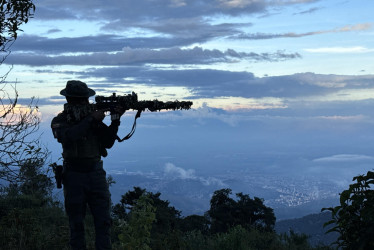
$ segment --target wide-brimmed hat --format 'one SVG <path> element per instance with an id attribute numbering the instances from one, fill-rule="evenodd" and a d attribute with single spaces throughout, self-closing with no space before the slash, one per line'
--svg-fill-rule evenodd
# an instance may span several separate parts
<path id="1" fill-rule="evenodd" d="M 67 82 L 66 87 L 66 88 L 60 91 L 60 94 L 64 96 L 71 97 L 89 97 L 95 95 L 95 91 L 89 88 L 88 88 L 87 84 L 81 81 L 77 80 L 71 80 Z"/>

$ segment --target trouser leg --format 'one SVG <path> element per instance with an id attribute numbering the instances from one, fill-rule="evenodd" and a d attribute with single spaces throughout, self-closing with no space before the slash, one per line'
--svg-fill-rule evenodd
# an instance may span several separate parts
<path id="1" fill-rule="evenodd" d="M 106 179 L 106 172 L 102 169 L 98 169 L 90 175 L 92 185 L 91 186 L 88 201 L 89 206 L 94 219 L 96 238 L 96 250 L 104 250 L 111 249 L 111 243 L 110 236 L 111 238 L 110 229 L 111 225 L 110 208 L 111 204 L 109 188 Z"/>
<path id="2" fill-rule="evenodd" d="M 73 250 L 77 250 L 86 249 L 85 235 L 84 226 L 84 220 L 86 213 L 86 199 L 84 189 L 84 179 L 82 174 L 70 172 L 66 174 L 64 181 L 65 208 L 69 219 L 70 235 L 70 245 Z"/>

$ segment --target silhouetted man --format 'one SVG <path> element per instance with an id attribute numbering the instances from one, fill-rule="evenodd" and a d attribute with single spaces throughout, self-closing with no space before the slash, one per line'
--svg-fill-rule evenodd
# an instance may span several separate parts
<path id="1" fill-rule="evenodd" d="M 111 148 L 115 141 L 120 123 L 120 118 L 125 111 L 119 110 L 111 114 L 111 125 L 107 126 L 103 121 L 105 116 L 104 112 L 95 110 L 92 104 L 89 104 L 89 97 L 95 95 L 95 91 L 87 87 L 86 83 L 79 81 L 73 80 L 67 82 L 65 89 L 61 90 L 60 94 L 66 97 L 67 102 L 64 106 L 64 110 L 52 120 L 51 126 L 54 136 L 62 145 L 63 151 L 62 155 L 64 160 L 63 181 L 64 188 L 65 206 L 66 211 L 69 218 L 70 232 L 70 244 L 73 249 L 86 249 L 84 230 L 84 220 L 88 204 L 94 219 L 96 238 L 96 249 L 111 249 L 110 234 L 111 219 L 110 214 L 110 194 L 101 157 L 107 157 L 107 149 Z"/>

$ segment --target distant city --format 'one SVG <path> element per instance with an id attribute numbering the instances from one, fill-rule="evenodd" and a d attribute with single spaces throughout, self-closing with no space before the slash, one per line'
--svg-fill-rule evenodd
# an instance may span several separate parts
<path id="1" fill-rule="evenodd" d="M 332 182 L 321 180 L 302 179 L 272 176 L 266 175 L 244 176 L 236 175 L 233 173 L 209 178 L 199 177 L 192 175 L 184 178 L 167 176 L 163 173 L 150 172 L 146 174 L 139 172 L 121 172 L 112 170 L 107 172 L 113 177 L 116 182 L 111 189 L 113 202 L 118 203 L 122 195 L 135 186 L 138 186 L 152 192 L 161 192 L 161 198 L 169 201 L 171 205 L 181 212 L 183 216 L 194 214 L 202 215 L 209 209 L 211 196 L 215 190 L 226 188 L 232 189 L 232 198 L 237 193 L 241 192 L 245 194 L 249 194 L 252 198 L 255 196 L 264 199 L 266 205 L 274 209 L 275 214 L 278 220 L 294 218 L 298 218 L 313 213 L 319 213 L 322 207 L 337 206 L 339 191 L 340 193 L 343 189 Z"/>

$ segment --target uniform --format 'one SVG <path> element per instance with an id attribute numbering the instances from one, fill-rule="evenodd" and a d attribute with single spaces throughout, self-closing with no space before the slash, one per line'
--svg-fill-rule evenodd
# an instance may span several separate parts
<path id="1" fill-rule="evenodd" d="M 69 218 L 70 232 L 70 244 L 73 249 L 86 249 L 84 230 L 84 221 L 87 204 L 94 218 L 96 237 L 96 249 L 111 249 L 110 236 L 110 228 L 111 224 L 110 209 L 111 204 L 109 188 L 106 179 L 106 175 L 101 158 L 107 156 L 107 149 L 111 148 L 115 141 L 120 123 L 119 119 L 113 121 L 109 127 L 101 121 L 97 121 L 93 116 L 89 115 L 89 108 L 93 106 L 89 104 L 83 105 L 75 105 L 65 104 L 64 111 L 54 118 L 51 123 L 51 126 L 54 137 L 62 144 L 64 164 L 63 179 L 65 203 L 66 212 Z M 86 110 L 76 117 L 72 116 L 71 109 L 82 110 Z"/>

